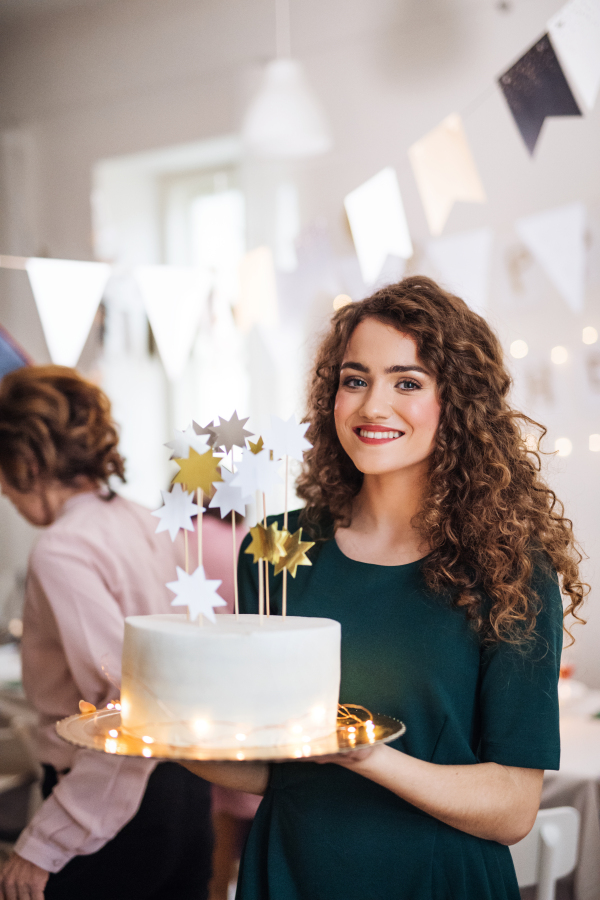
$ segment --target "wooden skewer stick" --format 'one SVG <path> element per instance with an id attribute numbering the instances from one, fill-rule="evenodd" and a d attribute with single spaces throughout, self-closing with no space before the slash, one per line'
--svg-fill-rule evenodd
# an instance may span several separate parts
<path id="1" fill-rule="evenodd" d="M 236 517 L 235 510 L 231 509 L 232 523 L 233 557 L 234 600 L 234 610 L 236 621 L 239 620 L 239 596 L 238 587 L 237 564 L 237 552 L 236 529 Z M 235 473 L 234 456 L 234 450 L 232 447 L 231 454 L 231 466 L 232 474 Z"/>
<path id="2" fill-rule="evenodd" d="M 184 529 L 184 540 L 185 562 L 185 570 L 186 574 L 189 574 L 189 548 L 188 533 L 187 529 Z M 188 607 L 186 614 L 186 619 L 189 623 L 190 619 L 190 612 Z M 186 491 L 186 485 L 182 485 L 183 490 Z"/>
<path id="3" fill-rule="evenodd" d="M 196 494 L 198 510 L 197 515 L 197 530 L 198 552 L 198 565 L 199 567 L 203 565 L 203 492 L 202 488 L 198 488 Z M 199 612 L 198 621 L 198 627 L 203 627 L 203 615 Z"/>
<path id="4" fill-rule="evenodd" d="M 283 527 L 286 532 L 288 528 L 288 480 L 289 458 L 287 454 L 285 456 L 285 495 L 284 516 Z M 282 575 L 283 575 L 282 586 L 282 615 L 284 618 L 287 614 L 287 568 L 284 567 Z"/>
<path id="5" fill-rule="evenodd" d="M 265 584 L 266 617 L 270 617 L 270 588 L 269 583 L 268 560 L 265 558 L 264 562 L 265 576 L 264 578 Z M 267 526 L 266 501 L 266 496 L 264 491 L 262 496 L 263 502 L 263 524 L 266 530 Z"/>

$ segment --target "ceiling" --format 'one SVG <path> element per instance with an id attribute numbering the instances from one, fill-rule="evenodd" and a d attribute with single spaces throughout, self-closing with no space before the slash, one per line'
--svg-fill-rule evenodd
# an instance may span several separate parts
<path id="1" fill-rule="evenodd" d="M 78 6 L 91 5 L 98 2 L 98 0 L 0 0 L 0 19 L 10 19 L 15 18 L 33 13 Z"/>

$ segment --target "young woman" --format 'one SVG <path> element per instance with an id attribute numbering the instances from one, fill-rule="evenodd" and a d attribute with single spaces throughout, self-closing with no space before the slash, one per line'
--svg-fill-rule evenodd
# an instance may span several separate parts
<path id="1" fill-rule="evenodd" d="M 183 562 L 183 551 L 164 534 L 155 535 L 156 523 L 148 511 L 114 494 L 107 485 L 111 475 L 124 479 L 124 461 L 118 452 L 118 436 L 106 395 L 71 369 L 49 366 L 24 368 L 5 376 L 0 384 L 0 485 L 2 492 L 31 524 L 44 527 L 32 554 L 26 583 L 22 647 L 23 679 L 27 697 L 39 713 L 38 749 L 45 772 L 43 791 L 45 801 L 19 839 L 11 859 L 0 874 L 1 900 L 136 900 L 199 900 L 206 899 L 212 846 L 209 786 L 177 765 L 105 755 L 75 748 L 56 737 L 55 721 L 76 712 L 82 699 L 101 707 L 118 698 L 124 618 L 130 615 L 170 612 L 170 594 L 165 586 Z"/>
<path id="2" fill-rule="evenodd" d="M 412 276 L 338 312 L 317 354 L 307 413 L 312 443 L 298 488 L 306 508 L 289 519 L 291 531 L 302 525 L 315 544 L 311 567 L 302 567 L 288 585 L 288 614 L 336 618 L 342 625 L 342 700 L 404 721 L 407 733 L 392 744 L 315 761 L 250 766 L 237 782 L 264 794 L 246 846 L 239 881 L 237 900 L 459 900 L 518 900 L 519 893 L 508 847 L 528 834 L 538 809 L 544 770 L 559 768 L 557 684 L 561 649 L 564 593 L 568 612 L 576 615 L 584 596 L 571 527 L 554 495 L 539 476 L 539 457 L 523 439 L 537 425 L 508 405 L 509 380 L 499 342 L 484 320 L 429 279 Z M 245 611 L 256 611 L 256 574 L 249 556 L 240 553 L 240 585 Z M 281 579 L 273 580 L 270 591 L 277 608 Z"/>

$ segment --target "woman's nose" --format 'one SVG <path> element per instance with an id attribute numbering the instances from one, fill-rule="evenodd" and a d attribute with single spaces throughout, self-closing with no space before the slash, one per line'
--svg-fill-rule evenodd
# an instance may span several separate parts
<path id="1" fill-rule="evenodd" d="M 372 421 L 378 418 L 388 418 L 390 409 L 389 403 L 385 396 L 385 391 L 384 387 L 373 384 L 364 396 L 364 399 L 360 409 L 360 414 L 365 418 Z"/>

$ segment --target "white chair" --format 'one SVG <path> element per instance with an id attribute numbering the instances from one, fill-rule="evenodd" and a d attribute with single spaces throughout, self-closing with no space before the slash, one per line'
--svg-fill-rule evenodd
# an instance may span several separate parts
<path id="1" fill-rule="evenodd" d="M 577 862 L 580 818 L 578 811 L 570 806 L 539 810 L 534 826 L 530 833 L 521 841 L 510 847 L 519 887 L 528 887 L 537 885 L 536 900 L 555 900 L 556 881 L 572 872 Z"/>

